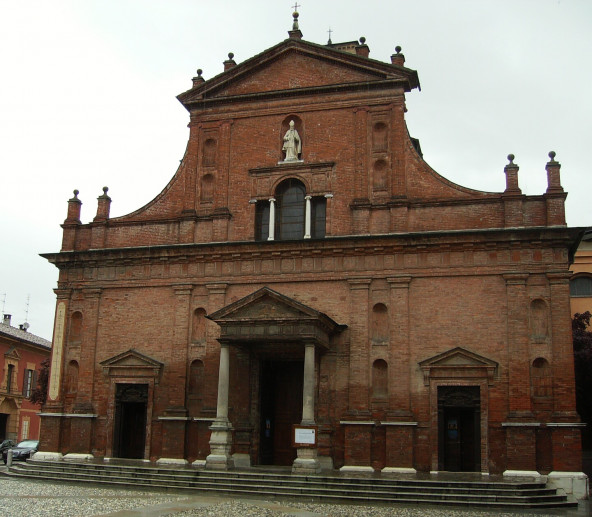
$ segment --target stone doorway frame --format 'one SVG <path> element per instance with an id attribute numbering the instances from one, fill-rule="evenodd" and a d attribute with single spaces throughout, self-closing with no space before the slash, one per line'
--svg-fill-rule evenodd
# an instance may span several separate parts
<path id="1" fill-rule="evenodd" d="M 131 349 L 101 362 L 104 374 L 109 378 L 109 383 L 107 411 L 105 422 L 105 457 L 112 457 L 113 451 L 115 427 L 116 397 L 118 384 L 148 384 L 148 391 L 146 413 L 146 428 L 144 452 L 144 459 L 150 459 L 150 451 L 152 428 L 151 424 L 153 411 L 155 386 L 157 387 L 164 364 L 135 350 Z"/>
<path id="2" fill-rule="evenodd" d="M 493 385 L 498 369 L 498 363 L 461 347 L 457 347 L 422 361 L 419 365 L 424 374 L 424 384 L 428 389 L 430 416 L 430 427 L 429 431 L 431 459 L 431 470 L 436 473 L 439 468 L 439 423 L 438 390 L 439 386 L 480 387 L 480 470 L 484 475 L 489 473 L 488 459 L 489 455 L 488 426 L 489 402 L 489 386 Z"/>

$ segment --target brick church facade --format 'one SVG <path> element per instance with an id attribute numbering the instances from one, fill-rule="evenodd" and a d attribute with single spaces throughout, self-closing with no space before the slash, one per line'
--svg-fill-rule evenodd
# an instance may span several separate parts
<path id="1" fill-rule="evenodd" d="M 522 195 L 512 155 L 505 167 L 506 190 L 498 194 L 458 186 L 435 172 L 423 159 L 419 142 L 409 136 L 405 121 L 405 95 L 419 88 L 418 76 L 398 49 L 388 64 L 370 58 L 366 41 L 321 45 L 303 40 L 296 21 L 286 40 L 237 65 L 231 53 L 220 74 L 206 81 L 199 70 L 191 88 L 177 97 L 189 113 L 190 138 L 182 162 L 170 182 L 154 200 L 130 214 L 111 219 L 106 187 L 92 223 L 81 224 L 78 191 L 69 201 L 61 252 L 43 255 L 59 269 L 51 377 L 48 399 L 42 414 L 41 452 L 48 457 L 125 457 L 222 469 L 252 465 L 291 465 L 294 472 L 317 472 L 326 468 L 391 472 L 472 471 L 494 474 L 555 474 L 575 477 L 581 473 L 580 424 L 575 409 L 569 299 L 569 265 L 580 231 L 566 227 L 559 165 L 553 152 L 546 166 L 548 189 L 538 196 Z"/>

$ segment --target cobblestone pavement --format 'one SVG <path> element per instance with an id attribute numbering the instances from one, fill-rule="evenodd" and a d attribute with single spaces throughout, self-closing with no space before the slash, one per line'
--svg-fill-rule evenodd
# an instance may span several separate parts
<path id="1" fill-rule="evenodd" d="M 293 501 L 268 501 L 252 498 L 234 498 L 181 493 L 153 492 L 141 490 L 119 489 L 36 481 L 5 476 L 0 471 L 0 517 L 87 517 L 91 516 L 114 517 L 163 517 L 167 516 L 184 517 L 188 516 L 221 517 L 237 516 L 244 517 L 258 516 L 311 517 L 423 517 L 467 517 L 476 515 L 482 517 L 502 517 L 547 516 L 582 517 L 592 515 L 589 503 L 581 503 L 578 509 L 512 512 L 491 510 L 461 509 L 446 507 L 423 506 L 419 507 L 321 504 Z"/>

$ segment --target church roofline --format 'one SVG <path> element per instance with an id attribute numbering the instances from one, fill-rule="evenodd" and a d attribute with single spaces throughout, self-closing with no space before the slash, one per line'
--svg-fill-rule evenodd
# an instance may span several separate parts
<path id="1" fill-rule="evenodd" d="M 254 69 L 276 59 L 284 53 L 290 51 L 298 51 L 347 66 L 364 70 L 377 75 L 379 81 L 382 74 L 384 79 L 393 79 L 397 78 L 399 83 L 404 83 L 406 92 L 420 87 L 418 75 L 416 71 L 400 65 L 384 62 L 334 49 L 326 45 L 322 45 L 306 41 L 289 38 L 273 46 L 237 65 L 228 69 L 208 80 L 197 82 L 194 87 L 178 95 L 177 99 L 188 109 L 191 104 L 202 99 L 196 99 L 196 96 L 203 97 L 226 84 L 237 80 Z M 288 92 L 294 92 L 291 88 Z"/>

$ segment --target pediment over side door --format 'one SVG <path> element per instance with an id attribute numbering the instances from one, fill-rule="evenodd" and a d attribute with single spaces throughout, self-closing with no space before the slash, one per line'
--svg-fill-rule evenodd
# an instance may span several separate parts
<path id="1" fill-rule="evenodd" d="M 328 316 L 291 298 L 265 287 L 207 316 L 211 320 L 217 323 L 221 328 L 221 334 L 218 339 L 221 343 L 244 344 L 251 342 L 295 342 L 299 343 L 312 342 L 324 349 L 328 349 L 331 336 L 347 328 L 337 323 Z"/>
<path id="2" fill-rule="evenodd" d="M 475 353 L 461 347 L 457 347 L 419 362 L 420 367 L 424 373 L 424 385 L 429 385 L 430 379 L 452 379 L 483 378 L 487 378 L 489 386 L 492 384 L 499 365 L 497 362 Z"/>
<path id="3" fill-rule="evenodd" d="M 113 377 L 143 377 L 158 378 L 164 365 L 160 362 L 133 349 L 131 349 L 101 362 L 100 362 L 106 375 Z"/>

